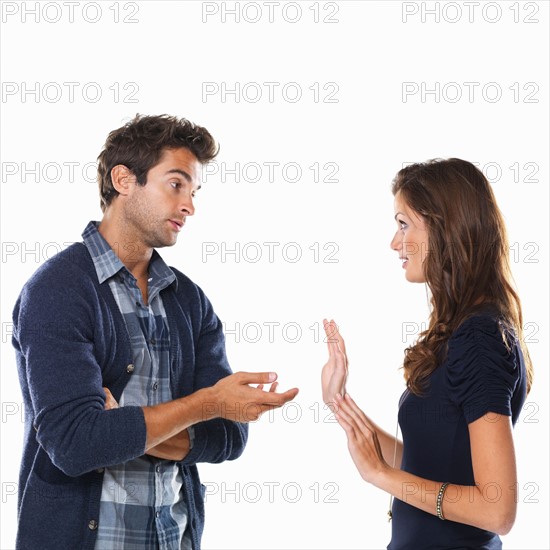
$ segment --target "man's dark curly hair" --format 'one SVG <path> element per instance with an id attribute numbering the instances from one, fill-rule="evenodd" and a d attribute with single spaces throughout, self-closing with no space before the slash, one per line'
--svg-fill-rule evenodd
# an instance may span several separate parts
<path id="1" fill-rule="evenodd" d="M 111 169 L 117 165 L 123 165 L 130 169 L 135 176 L 138 184 L 145 185 L 148 171 L 159 162 L 165 150 L 169 149 L 186 148 L 192 152 L 200 163 L 205 164 L 214 159 L 218 153 L 219 146 L 209 132 L 203 127 L 197 125 L 184 118 L 179 119 L 170 115 L 146 116 L 137 114 L 133 119 L 120 128 L 110 132 L 103 148 L 98 157 L 98 182 L 101 200 L 100 204 L 103 212 L 118 193 L 113 186 L 111 175 Z"/>

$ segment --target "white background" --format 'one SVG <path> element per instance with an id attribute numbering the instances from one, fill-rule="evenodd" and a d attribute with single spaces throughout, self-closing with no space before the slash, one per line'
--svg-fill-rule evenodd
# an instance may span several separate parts
<path id="1" fill-rule="evenodd" d="M 389 542 L 388 495 L 362 482 L 348 455 L 343 431 L 331 419 L 321 403 L 320 374 L 327 347 L 317 336 L 323 316 L 334 317 L 341 326 L 351 360 L 349 390 L 363 408 L 388 431 L 395 431 L 398 398 L 404 387 L 400 366 L 403 350 L 428 316 L 424 286 L 407 284 L 397 256 L 388 246 L 395 229 L 390 181 L 404 163 L 453 156 L 480 163 L 490 179 L 509 228 L 514 274 L 519 288 L 536 380 L 515 431 L 519 484 L 517 524 L 504 540 L 505 548 L 549 548 L 548 525 L 548 2 L 388 2 L 374 1 L 277 3 L 240 2 L 238 23 L 231 2 L 121 2 L 77 3 L 72 14 L 63 2 L 2 2 L 2 181 L 1 185 L 2 299 L 1 549 L 13 549 L 16 529 L 17 479 L 23 429 L 21 399 L 10 336 L 12 308 L 24 281 L 52 254 L 78 239 L 88 220 L 102 217 L 92 166 L 109 131 L 120 126 L 136 113 L 181 115 L 207 127 L 221 144 L 221 152 L 196 201 L 197 210 L 174 248 L 161 251 L 167 261 L 184 271 L 204 289 L 227 328 L 227 350 L 233 370 L 276 370 L 283 388 L 300 387 L 296 403 L 251 425 L 250 443 L 237 462 L 199 467 L 203 481 L 209 485 L 204 549 L 291 549 L 382 548 Z M 225 86 L 239 94 L 202 93 Z M 320 181 L 314 182 L 313 163 L 320 163 Z M 222 168 L 232 169 L 240 162 L 239 180 Z M 272 182 L 266 163 L 276 163 Z M 303 174 L 295 183 L 295 166 L 296 162 Z M 275 243 L 271 262 L 267 242 Z M 298 88 L 302 99 L 292 103 Z M 37 175 L 22 172 L 38 167 Z"/>

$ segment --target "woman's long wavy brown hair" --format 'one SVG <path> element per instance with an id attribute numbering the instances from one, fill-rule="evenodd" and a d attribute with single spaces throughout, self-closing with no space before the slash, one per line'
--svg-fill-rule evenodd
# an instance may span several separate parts
<path id="1" fill-rule="evenodd" d="M 405 350 L 404 373 L 408 389 L 419 396 L 426 388 L 428 377 L 446 356 L 448 339 L 453 332 L 482 305 L 491 304 L 497 309 L 506 327 L 514 329 L 522 350 L 527 373 L 527 392 L 531 388 L 533 368 L 523 335 L 523 321 L 520 299 L 514 287 L 509 261 L 509 245 L 505 224 L 491 188 L 483 173 L 471 163 L 457 158 L 436 159 L 407 166 L 398 172 L 392 184 L 392 194 L 399 194 L 407 205 L 424 219 L 428 234 L 428 252 L 423 263 L 424 276 L 431 293 L 431 310 L 428 328 L 419 334 L 417 341 Z"/>

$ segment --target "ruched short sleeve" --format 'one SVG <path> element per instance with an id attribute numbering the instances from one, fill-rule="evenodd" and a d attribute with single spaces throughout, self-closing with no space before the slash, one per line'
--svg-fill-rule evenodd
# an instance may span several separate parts
<path id="1" fill-rule="evenodd" d="M 513 334 L 506 332 L 510 350 L 505 345 L 498 319 L 490 316 L 480 315 L 466 320 L 451 336 L 448 343 L 447 368 L 447 380 L 450 392 L 450 399 L 462 410 L 467 423 L 471 423 L 489 412 L 512 416 L 511 400 L 520 376 L 515 347 L 519 345 Z"/>

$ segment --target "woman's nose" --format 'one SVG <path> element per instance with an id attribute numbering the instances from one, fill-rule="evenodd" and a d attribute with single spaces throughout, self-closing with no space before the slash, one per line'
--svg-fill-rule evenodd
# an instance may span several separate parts
<path id="1" fill-rule="evenodd" d="M 390 243 L 390 245 L 391 249 L 396 251 L 400 250 L 402 244 L 402 240 L 398 237 L 400 237 L 398 230 L 393 237 Z"/>

